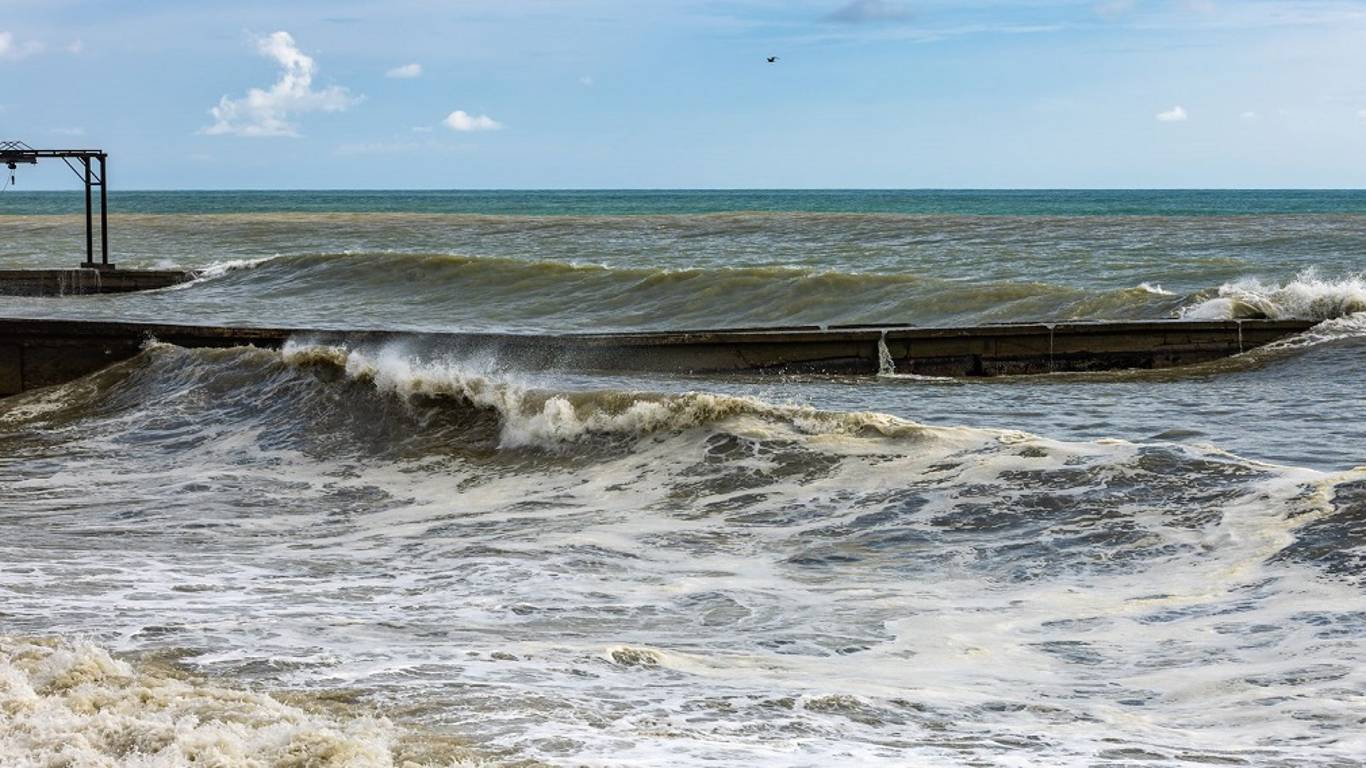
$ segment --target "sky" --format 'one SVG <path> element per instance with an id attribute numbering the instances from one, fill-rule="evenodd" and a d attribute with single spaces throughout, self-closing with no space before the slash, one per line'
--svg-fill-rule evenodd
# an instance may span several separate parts
<path id="1" fill-rule="evenodd" d="M 110 152 L 110 189 L 541 188 L 963 188 L 1366 187 L 1366 0 L 457 0 L 220 1 L 176 0 L 0 0 L 0 137 L 43 147 L 98 147 Z M 19 170 L 18 189 L 70 189 L 75 182 L 64 167 L 49 165 Z"/>

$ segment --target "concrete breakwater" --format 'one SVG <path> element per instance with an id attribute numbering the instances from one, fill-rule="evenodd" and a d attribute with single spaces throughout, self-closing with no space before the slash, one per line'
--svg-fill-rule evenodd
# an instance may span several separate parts
<path id="1" fill-rule="evenodd" d="M 43 296 L 63 296 L 111 293 L 124 293 L 163 288 L 192 280 L 195 273 L 184 270 L 129 270 L 106 268 L 79 267 L 66 269 L 14 269 L 0 270 L 0 295 Z"/>
<path id="2" fill-rule="evenodd" d="M 1308 329 L 1315 322 L 1298 320 L 1160 321 L 1100 323 L 1025 323 L 953 328 L 890 326 L 768 328 L 540 336 L 490 333 L 433 333 L 373 330 L 228 327 L 117 322 L 0 318 L 0 396 L 63 383 L 136 355 L 148 339 L 194 348 L 250 345 L 277 349 L 291 339 L 315 343 L 359 346 L 402 343 L 416 354 L 485 354 L 526 370 L 565 369 L 683 373 L 800 373 L 871 374 L 891 372 L 960 377 L 1171 367 L 1226 357 Z"/>

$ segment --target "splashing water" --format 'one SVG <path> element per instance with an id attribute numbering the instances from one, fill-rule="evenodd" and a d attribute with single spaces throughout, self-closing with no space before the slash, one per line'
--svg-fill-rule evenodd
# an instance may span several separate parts
<path id="1" fill-rule="evenodd" d="M 123 768 L 190 768 L 194 766 L 331 766 L 335 768 L 452 768 L 485 764 L 466 750 L 448 741 L 424 739 L 415 732 L 406 733 L 384 717 L 337 714 L 318 707 L 310 710 L 265 694 L 228 688 L 159 669 L 130 665 L 91 643 L 0 635 L 0 754 L 11 768 L 50 766 L 119 766 Z"/>
<path id="2" fill-rule="evenodd" d="M 0 400 L 0 766 L 90 768 L 437 766 L 476 759 L 511 766 L 1141 765 L 1358 765 L 1366 658 L 1366 587 L 1361 562 L 1366 476 L 1360 381 L 1366 378 L 1360 263 L 1366 240 L 1365 194 L 972 193 L 979 216 L 900 208 L 927 196 L 959 213 L 956 193 L 869 193 L 830 196 L 774 193 L 798 210 L 714 213 L 709 193 L 683 193 L 684 216 L 645 193 L 608 193 L 609 210 L 593 195 L 490 194 L 493 206 L 569 201 L 540 217 L 431 208 L 463 195 L 342 194 L 352 212 L 264 212 L 235 208 L 233 193 L 200 198 L 212 211 L 120 215 L 120 265 L 208 268 L 196 282 L 167 291 L 46 301 L 3 296 L 5 315 L 211 323 L 541 332 L 779 324 L 931 324 L 1206 317 L 1329 317 L 1309 332 L 1232 359 L 1186 369 L 921 385 L 880 338 L 878 377 L 725 377 L 528 373 L 430 348 L 292 343 L 282 352 L 148 346 L 142 355 L 74 383 Z M 7 215 L 0 256 L 15 265 L 46 266 L 81 236 L 81 216 Z M 316 209 L 329 194 L 281 193 L 254 200 Z M 766 192 L 737 198 L 770 209 Z"/>
<path id="3" fill-rule="evenodd" d="M 886 342 L 886 336 L 887 332 L 885 330 L 880 333 L 877 346 L 879 366 L 878 371 L 878 376 L 892 376 L 896 374 L 896 370 L 895 361 Z"/>
<path id="4" fill-rule="evenodd" d="M 1255 318 L 1329 320 L 1366 312 L 1366 278 L 1359 274 L 1336 279 L 1321 278 L 1315 270 L 1307 270 L 1283 285 L 1266 285 L 1253 277 L 1222 285 L 1217 292 L 1217 296 L 1181 310 L 1180 316 L 1187 319 L 1250 319 Z"/>

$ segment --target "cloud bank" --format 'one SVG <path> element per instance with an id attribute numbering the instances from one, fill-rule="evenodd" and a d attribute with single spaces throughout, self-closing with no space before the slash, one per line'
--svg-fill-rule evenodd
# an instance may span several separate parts
<path id="1" fill-rule="evenodd" d="M 233 99 L 223 95 L 217 105 L 209 110 L 215 122 L 202 131 L 207 134 L 259 137 L 298 137 L 298 125 L 291 120 L 294 115 L 313 111 L 334 112 L 345 110 L 359 101 L 344 88 L 335 85 L 317 91 L 311 86 L 317 65 L 312 58 L 300 51 L 291 35 L 283 30 L 257 39 L 257 52 L 276 61 L 281 67 L 279 78 L 269 89 L 251 88 L 244 97 Z"/>

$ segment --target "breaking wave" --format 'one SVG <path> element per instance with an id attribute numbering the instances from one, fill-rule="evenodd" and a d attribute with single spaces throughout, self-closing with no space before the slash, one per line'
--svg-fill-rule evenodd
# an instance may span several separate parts
<path id="1" fill-rule="evenodd" d="M 473 766 L 478 761 L 455 744 L 425 742 L 381 716 L 340 714 L 289 703 L 269 694 L 229 688 L 121 660 L 96 645 L 78 641 L 0 636 L 0 751 L 6 766 L 109 766 L 175 768 L 194 766 L 329 766 L 333 768 L 392 768 L 396 766 Z"/>
<path id="2" fill-rule="evenodd" d="M 155 343 L 140 357 L 68 386 L 18 396 L 4 447 L 20 460 L 60 451 L 88 462 L 0 490 L 17 526 L 48 519 L 165 543 L 154 569 L 140 548 L 98 549 L 80 569 L 16 574 L 15 613 L 51 610 L 47 588 L 83 578 L 140 607 L 118 616 L 126 636 L 163 626 L 189 604 L 207 618 L 156 636 L 179 647 L 210 649 L 196 660 L 218 675 L 262 674 L 278 689 L 347 687 L 419 706 L 414 723 L 453 723 L 486 753 L 555 764 L 635 765 L 727 764 L 777 755 L 780 765 L 993 763 L 1079 764 L 1141 748 L 1155 761 L 1292 763 L 1312 737 L 1316 755 L 1336 757 L 1360 750 L 1348 715 L 1358 675 L 1325 634 L 1359 626 L 1361 470 L 1331 474 L 1245 460 L 1211 447 L 1107 439 L 1069 442 L 1004 430 L 929 427 L 873 412 L 826 411 L 716 393 L 667 394 L 530 381 L 477 360 L 423 358 L 399 345 L 356 349 L 298 342 L 283 350 L 190 350 Z M 299 750 L 299 765 L 402 766 L 410 744 L 430 743 L 423 732 L 350 709 L 317 711 L 284 695 L 246 693 L 129 663 L 82 643 L 12 640 L 2 646 L 0 706 L 19 699 L 43 749 L 88 749 L 93 766 L 129 742 L 168 765 L 196 765 L 176 751 L 213 740 L 268 760 Z M 89 625 L 88 597 L 57 590 L 57 631 L 71 637 Z M 98 492 L 86 483 L 112 446 L 138 471 L 97 474 Z M 1242 738 L 1247 721 L 1276 724 L 1257 745 Z M 1219 688 L 1218 708 L 1188 682 L 1195 675 Z M 120 585 L 138 577 L 150 585 L 134 596 Z M 1019 732 L 1050 734 L 1020 749 Z M 312 667 L 320 651 L 340 661 Z"/>
<path id="3" fill-rule="evenodd" d="M 216 262 L 207 266 L 194 271 L 196 280 L 208 280 L 222 277 L 233 272 L 239 272 L 253 269 L 278 258 L 277 256 L 238 259 Z"/>
<path id="4" fill-rule="evenodd" d="M 1366 750 L 1362 729 L 1366 483 L 1357 410 L 1366 312 L 1296 294 L 1287 278 L 1314 263 L 1334 278 L 1358 271 L 1363 217 L 1173 221 L 1169 217 L 1045 219 L 734 216 L 580 220 L 263 217 L 178 217 L 119 225 L 144 258 L 227 259 L 186 289 L 46 304 L 62 316 L 361 327 L 547 330 L 893 321 L 960 325 L 979 321 L 1164 318 L 1198 306 L 1220 318 L 1267 311 L 1337 314 L 1303 335 L 1204 368 L 955 383 L 912 377 L 700 377 L 513 370 L 493 354 L 410 339 L 386 345 L 301 338 L 284 349 L 188 349 L 161 344 L 86 378 L 0 400 L 0 764 L 25 768 L 378 767 L 458 764 L 470 751 L 516 765 L 1356 765 Z"/>
<path id="5" fill-rule="evenodd" d="M 1290 281 L 1280 285 L 1264 283 L 1253 277 L 1222 285 L 1213 297 L 1205 297 L 1196 304 L 1182 309 L 1179 315 L 1186 319 L 1287 319 L 1330 320 L 1366 312 L 1366 276 L 1358 274 L 1336 279 L 1323 278 L 1314 270 L 1306 270 Z"/>
<path id="6" fill-rule="evenodd" d="M 451 397 L 498 414 L 501 447 L 553 446 L 597 435 L 642 436 L 659 431 L 680 431 L 737 418 L 749 418 L 787 424 L 801 433 L 908 438 L 926 437 L 935 430 L 920 424 L 880 413 L 822 411 L 808 406 L 771 404 L 757 398 L 697 392 L 674 394 L 603 390 L 576 392 L 550 392 L 529 387 L 507 373 L 495 373 L 464 360 L 417 360 L 397 345 L 368 350 L 289 341 L 281 355 L 290 366 L 323 365 L 338 367 L 349 379 L 372 384 L 379 392 L 404 397 Z"/>

